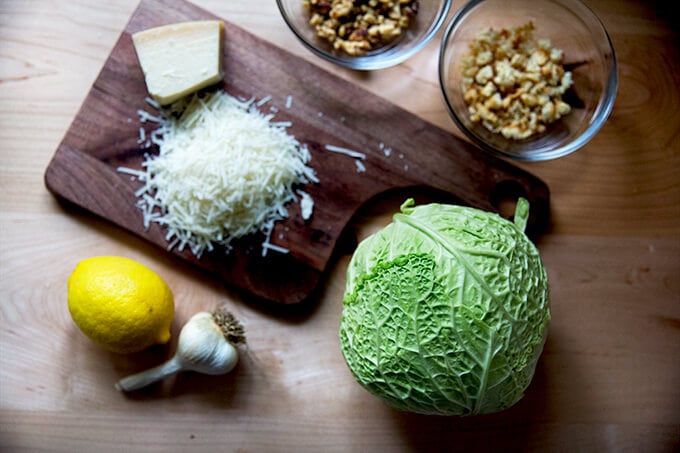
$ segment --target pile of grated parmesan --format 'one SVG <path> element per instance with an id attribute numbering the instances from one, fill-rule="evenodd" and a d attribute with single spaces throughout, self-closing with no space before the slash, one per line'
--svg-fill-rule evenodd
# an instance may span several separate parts
<path id="1" fill-rule="evenodd" d="M 309 150 L 286 132 L 287 123 L 272 122 L 273 115 L 264 115 L 256 108 L 263 102 L 241 101 L 222 91 L 200 95 L 195 95 L 173 105 L 158 116 L 142 115 L 142 121 L 150 120 L 159 122 L 159 128 L 153 132 L 153 140 L 159 147 L 159 155 L 147 155 L 140 171 L 122 167 L 117 170 L 137 177 L 144 185 L 135 193 L 139 198 L 137 205 L 143 212 L 145 228 L 153 221 L 167 227 L 168 249 L 176 247 L 181 251 L 188 246 L 196 257 L 220 244 L 229 252 L 233 240 L 252 233 L 264 232 L 263 256 L 268 248 L 286 253 L 287 250 L 268 243 L 275 222 L 288 216 L 286 204 L 297 200 L 295 187 L 311 182 L 318 182 L 313 169 L 307 166 L 311 158 Z M 303 199 L 303 217 L 311 215 L 310 196 L 297 188 L 297 194 Z"/>

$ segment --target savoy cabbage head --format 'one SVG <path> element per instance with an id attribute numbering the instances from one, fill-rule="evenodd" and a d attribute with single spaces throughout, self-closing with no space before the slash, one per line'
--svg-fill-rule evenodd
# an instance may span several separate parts
<path id="1" fill-rule="evenodd" d="M 495 214 L 468 207 L 442 204 L 432 204 L 413 207 L 413 200 L 408 200 L 390 224 L 360 243 L 349 264 L 340 330 L 341 349 L 350 370 L 362 386 L 398 409 L 429 414 L 466 415 L 496 412 L 508 408 L 521 399 L 532 378 L 544 344 L 550 319 L 547 276 L 538 251 L 523 232 L 528 216 L 528 202 L 520 198 L 513 223 Z"/>

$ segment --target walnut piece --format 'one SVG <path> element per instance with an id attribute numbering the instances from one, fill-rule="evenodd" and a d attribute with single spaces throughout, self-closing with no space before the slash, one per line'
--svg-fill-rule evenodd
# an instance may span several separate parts
<path id="1" fill-rule="evenodd" d="M 360 56 L 387 44 L 403 34 L 411 24 L 418 11 L 418 0 L 302 0 L 303 5 L 310 13 L 309 24 L 315 28 L 317 36 L 331 43 L 333 48 L 344 52 L 351 56 Z"/>

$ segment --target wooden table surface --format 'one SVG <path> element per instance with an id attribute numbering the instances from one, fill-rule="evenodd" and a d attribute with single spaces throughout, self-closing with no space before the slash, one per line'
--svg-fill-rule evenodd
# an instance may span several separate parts
<path id="1" fill-rule="evenodd" d="M 552 227 L 536 241 L 549 273 L 553 319 L 544 353 L 525 399 L 504 413 L 470 418 L 420 416 L 396 412 L 365 392 L 351 377 L 339 350 L 338 328 L 348 255 L 339 256 L 332 263 L 318 300 L 297 312 L 276 312 L 246 302 L 222 285 L 103 220 L 59 203 L 43 186 L 44 171 L 138 1 L 93 2 L 82 0 L 5 0 L 0 3 L 0 429 L 1 451 L 255 451 L 556 451 L 671 452 L 680 449 L 680 64 L 678 27 L 663 2 L 587 0 L 608 29 L 618 56 L 620 86 L 612 115 L 598 135 L 581 151 L 559 160 L 520 165 L 545 180 L 551 189 Z M 168 281 L 176 297 L 175 339 L 180 325 L 194 313 L 225 301 L 247 328 L 248 347 L 237 370 L 223 378 L 187 373 L 128 397 L 115 390 L 112 383 L 126 374 L 163 361 L 174 349 L 174 343 L 131 356 L 115 356 L 95 346 L 75 328 L 66 306 L 66 281 L 78 260 L 102 254 L 124 255 L 150 266 Z M 371 73 L 356 73 L 327 65 L 298 44 L 279 16 L 275 2 L 264 0 L 195 0 L 196 4 L 310 61 L 368 89 L 432 123 L 461 136 L 446 114 L 437 83 L 437 54 L 440 35 L 418 55 L 398 67 Z M 369 205 L 351 225 L 360 239 L 387 222 L 393 203 Z"/>

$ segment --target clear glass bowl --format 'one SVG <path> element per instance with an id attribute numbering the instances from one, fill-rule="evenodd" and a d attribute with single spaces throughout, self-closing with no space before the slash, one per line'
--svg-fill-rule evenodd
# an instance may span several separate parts
<path id="1" fill-rule="evenodd" d="M 302 0 L 276 0 L 283 18 L 291 30 L 307 48 L 317 55 L 330 62 L 355 70 L 376 70 L 396 65 L 404 61 L 418 52 L 433 38 L 443 25 L 451 6 L 451 1 L 419 0 L 417 13 L 407 32 L 388 44 L 359 56 L 351 56 L 341 51 L 333 49 L 332 45 L 327 41 L 318 37 L 313 26 L 309 24 L 310 16 L 309 12 L 303 5 Z"/>
<path id="2" fill-rule="evenodd" d="M 439 65 L 440 84 L 446 105 L 453 120 L 472 142 L 490 152 L 521 161 L 540 161 L 564 156 L 577 150 L 590 141 L 606 121 L 613 107 L 617 89 L 617 68 L 615 54 L 611 41 L 602 23 L 592 10 L 579 0 L 473 0 L 464 5 L 452 18 L 446 28 L 440 48 Z M 530 21 L 534 24 L 534 39 L 550 39 L 552 47 L 563 50 L 565 70 L 571 70 L 573 77 L 573 86 L 562 98 L 572 106 L 572 111 L 547 127 L 547 131 L 523 140 L 506 139 L 503 135 L 489 131 L 480 123 L 471 121 L 462 88 L 462 59 L 469 51 L 469 46 L 481 29 L 490 27 L 494 29 L 511 28 L 523 25 Z"/>

